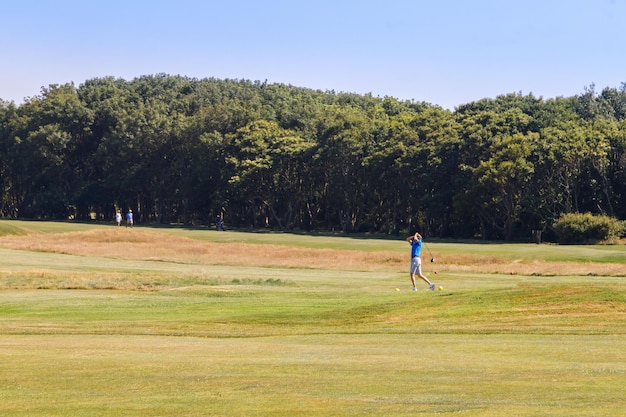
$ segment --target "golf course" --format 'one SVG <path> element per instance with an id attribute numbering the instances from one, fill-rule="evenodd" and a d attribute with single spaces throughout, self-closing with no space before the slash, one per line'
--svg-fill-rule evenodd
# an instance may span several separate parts
<path id="1" fill-rule="evenodd" d="M 4 417 L 109 416 L 495 416 L 625 416 L 626 412 L 626 244 L 573 245 L 439 241 L 425 237 L 423 272 L 442 290 L 432 291 L 421 280 L 413 293 L 408 272 L 410 248 L 403 236 L 279 233 L 259 231 L 218 231 L 200 227 L 118 227 L 114 224 L 0 220 L 0 415 Z"/>

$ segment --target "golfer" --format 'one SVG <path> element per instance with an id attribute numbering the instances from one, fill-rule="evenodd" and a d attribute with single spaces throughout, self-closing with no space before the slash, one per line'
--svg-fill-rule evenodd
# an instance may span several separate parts
<path id="1" fill-rule="evenodd" d="M 431 291 L 434 291 L 435 285 L 429 281 L 427 277 L 422 274 L 421 265 L 421 260 L 420 256 L 422 245 L 422 237 L 417 231 L 414 235 L 407 237 L 407 241 L 411 244 L 411 256 L 410 273 L 410 277 L 413 287 L 413 291 L 417 291 L 415 277 L 416 274 L 424 281 L 428 284 Z"/>

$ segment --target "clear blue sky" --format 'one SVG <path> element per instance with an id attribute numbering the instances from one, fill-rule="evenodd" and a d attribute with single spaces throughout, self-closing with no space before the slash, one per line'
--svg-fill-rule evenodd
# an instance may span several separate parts
<path id="1" fill-rule="evenodd" d="M 163 73 L 201 78 L 209 77 L 266 81 L 303 87 L 424 101 L 450 108 L 479 99 L 514 92 L 548 98 L 579 95 L 593 83 L 599 92 L 605 87 L 619 88 L 626 78 L 625 30 L 626 0 L 307 0 L 225 0 L 221 1 L 67 0 L 3 0 L 0 17 L 0 99 L 22 103 L 24 98 L 40 94 L 42 86 L 74 82 L 77 87 L 89 78 L 109 76 L 129 80 L 142 75 Z"/>

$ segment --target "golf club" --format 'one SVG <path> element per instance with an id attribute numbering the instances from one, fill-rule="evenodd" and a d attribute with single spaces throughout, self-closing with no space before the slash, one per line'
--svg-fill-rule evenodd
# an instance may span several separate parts
<path id="1" fill-rule="evenodd" d="M 428 251 L 431 257 L 430 262 L 433 263 L 435 262 L 435 260 L 432 254 L 432 253 L 424 241 L 424 246 Z"/>

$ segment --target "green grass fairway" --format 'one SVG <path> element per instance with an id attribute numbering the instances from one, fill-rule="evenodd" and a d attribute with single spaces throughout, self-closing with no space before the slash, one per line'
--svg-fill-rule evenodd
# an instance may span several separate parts
<path id="1" fill-rule="evenodd" d="M 424 270 L 444 291 L 410 291 L 407 265 L 391 264 L 388 270 L 205 264 L 186 260 L 136 259 L 0 247 L 0 416 L 54 417 L 59 416 L 425 416 L 615 416 L 626 415 L 626 250 L 623 246 L 489 245 L 435 242 L 430 246 L 443 260 L 473 254 L 510 259 L 539 258 L 549 262 L 596 264 L 622 262 L 625 274 L 557 274 L 548 276 L 451 271 L 434 274 L 429 262 Z M 262 244 L 338 250 L 408 252 L 402 237 L 392 239 L 294 235 L 160 227 L 158 236 L 165 241 L 172 236 L 191 238 L 199 242 L 254 243 L 241 249 L 261 250 Z M 61 233 L 114 227 L 65 223 L 0 221 L 0 234 Z"/>

